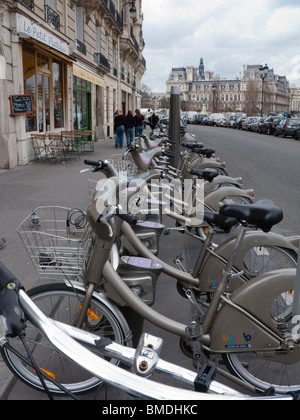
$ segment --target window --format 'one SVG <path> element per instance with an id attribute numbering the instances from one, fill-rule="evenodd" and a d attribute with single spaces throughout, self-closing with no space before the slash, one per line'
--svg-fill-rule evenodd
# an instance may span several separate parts
<path id="1" fill-rule="evenodd" d="M 80 7 L 76 6 L 75 17 L 75 35 L 77 47 L 77 50 L 81 52 L 82 54 L 86 55 L 86 47 L 84 43 L 84 29 L 83 31 L 84 25 L 84 20 L 83 22 L 84 16 L 84 12 L 83 7 Z"/>
<path id="2" fill-rule="evenodd" d="M 113 62 L 113 67 L 114 75 L 117 76 L 117 45 L 115 41 L 113 43 L 113 58 L 112 56 Z"/>
<path id="3" fill-rule="evenodd" d="M 110 35 L 106 34 L 105 39 L 105 58 L 109 59 L 107 58 L 109 58 L 109 36 Z"/>
<path id="4" fill-rule="evenodd" d="M 96 39 L 95 42 L 96 40 L 96 48 L 95 52 L 99 54 L 101 53 L 101 28 L 99 24 L 97 24 L 96 27 L 96 31 L 95 35 Z"/>
<path id="5" fill-rule="evenodd" d="M 80 7 L 76 6 L 75 18 L 76 26 L 76 39 L 82 42 L 83 42 L 83 7 Z"/>
<path id="6" fill-rule="evenodd" d="M 64 66 L 62 62 L 43 53 L 34 49 L 32 46 L 23 44 L 23 66 L 24 88 L 24 93 L 28 94 L 32 94 L 35 109 L 33 114 L 25 115 L 26 127 L 26 132 L 38 131 L 43 132 L 50 131 L 54 129 L 64 127 L 64 97 L 63 90 L 64 78 L 63 76 Z"/>
<path id="7" fill-rule="evenodd" d="M 53 60 L 52 65 L 52 73 L 53 93 L 54 115 L 54 127 L 55 129 L 64 127 L 64 119 L 63 96 L 63 81 L 62 66 L 60 62 Z"/>

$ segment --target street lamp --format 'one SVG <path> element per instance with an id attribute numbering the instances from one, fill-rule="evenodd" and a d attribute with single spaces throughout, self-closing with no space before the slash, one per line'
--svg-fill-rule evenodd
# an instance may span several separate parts
<path id="1" fill-rule="evenodd" d="M 262 95 L 261 112 L 261 117 L 263 117 L 263 113 L 264 97 L 264 85 L 265 81 L 269 68 L 267 64 L 266 63 L 263 67 L 262 64 L 259 69 L 260 73 L 260 76 L 262 80 Z"/>
<path id="2" fill-rule="evenodd" d="M 213 99 L 213 113 L 217 112 L 216 111 L 216 97 L 217 85 L 215 84 L 212 85 Z"/>
<path id="3" fill-rule="evenodd" d="M 122 14 L 123 16 L 124 8 L 125 6 L 129 4 L 131 4 L 131 6 L 129 10 L 130 14 L 130 18 L 133 20 L 135 19 L 137 14 L 137 10 L 135 4 L 135 0 L 132 0 L 132 1 L 124 3 L 122 7 Z"/>

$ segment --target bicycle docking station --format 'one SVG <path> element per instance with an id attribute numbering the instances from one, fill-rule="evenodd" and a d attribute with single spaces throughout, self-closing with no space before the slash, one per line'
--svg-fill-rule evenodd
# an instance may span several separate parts
<path id="1" fill-rule="evenodd" d="M 121 259 L 120 264 L 117 271 L 121 278 L 140 299 L 149 306 L 153 305 L 155 301 L 155 297 L 157 280 L 163 269 L 162 265 L 151 260 L 137 256 L 122 256 Z"/>
<path id="2" fill-rule="evenodd" d="M 165 228 L 165 226 L 161 224 L 151 220 L 139 220 L 133 228 L 136 235 L 145 246 L 150 250 L 153 255 L 158 255 L 159 251 L 159 245 L 160 237 Z M 131 247 L 129 242 L 124 237 L 124 252 L 126 255 L 127 251 L 125 250 L 129 250 L 130 256 L 136 253 L 135 249 Z"/>
<path id="3" fill-rule="evenodd" d="M 159 361 L 159 355 L 161 351 L 163 344 L 163 339 L 144 333 L 141 337 L 136 350 L 134 358 L 133 367 L 135 373 L 140 376 L 145 377 L 149 377 L 154 371 Z"/>

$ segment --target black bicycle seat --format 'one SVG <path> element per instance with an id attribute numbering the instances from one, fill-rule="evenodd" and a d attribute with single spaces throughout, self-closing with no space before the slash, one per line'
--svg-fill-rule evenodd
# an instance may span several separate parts
<path id="1" fill-rule="evenodd" d="M 182 146 L 188 149 L 202 148 L 205 146 L 201 143 L 182 143 Z"/>
<path id="2" fill-rule="evenodd" d="M 218 176 L 219 175 L 217 171 L 213 169 L 209 170 L 191 170 L 190 173 L 209 182 L 212 182 L 214 178 Z"/>
<path id="3" fill-rule="evenodd" d="M 203 148 L 196 148 L 192 150 L 194 151 L 193 152 L 198 154 L 206 156 L 207 158 L 211 158 L 214 153 L 215 153 L 215 149 L 209 148 L 201 149 Z"/>
<path id="4" fill-rule="evenodd" d="M 164 156 L 171 157 L 175 157 L 175 153 L 168 149 L 167 149 L 163 151 L 162 154 Z"/>
<path id="5" fill-rule="evenodd" d="M 239 224 L 239 220 L 235 218 L 223 216 L 219 213 L 215 212 L 209 212 L 205 211 L 204 213 L 204 217 L 203 218 L 209 225 L 217 227 L 224 231 L 226 233 L 230 232 L 231 228 Z"/>
<path id="6" fill-rule="evenodd" d="M 262 199 L 252 204 L 226 204 L 220 208 L 219 213 L 224 216 L 233 217 L 246 222 L 250 225 L 256 226 L 261 229 L 265 232 L 269 232 L 272 228 L 275 225 L 282 221 L 283 217 L 283 213 L 282 209 L 277 206 L 270 200 L 266 199 Z"/>

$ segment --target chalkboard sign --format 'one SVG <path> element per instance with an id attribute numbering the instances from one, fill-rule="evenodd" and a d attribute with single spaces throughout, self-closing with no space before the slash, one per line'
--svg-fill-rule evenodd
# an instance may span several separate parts
<path id="1" fill-rule="evenodd" d="M 11 107 L 11 111 L 12 115 L 22 115 L 29 114 L 33 113 L 33 104 L 32 95 L 30 94 L 25 94 L 21 95 L 11 95 L 10 97 Z"/>

